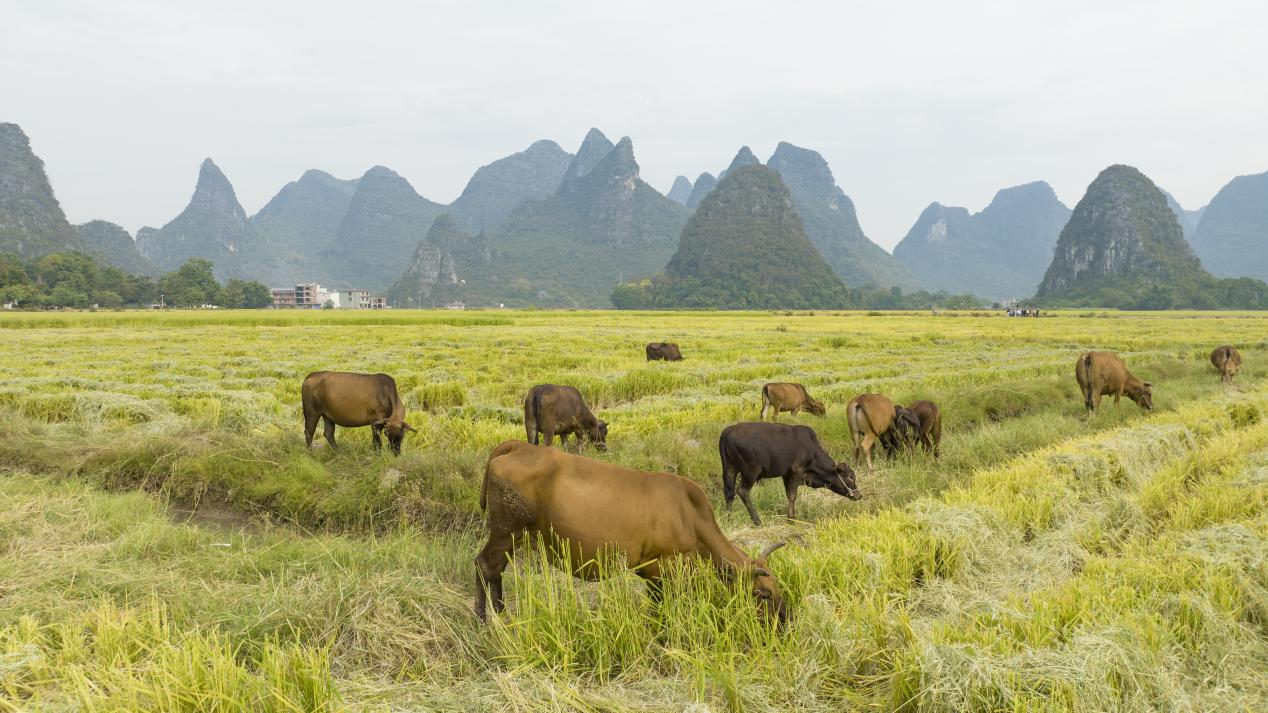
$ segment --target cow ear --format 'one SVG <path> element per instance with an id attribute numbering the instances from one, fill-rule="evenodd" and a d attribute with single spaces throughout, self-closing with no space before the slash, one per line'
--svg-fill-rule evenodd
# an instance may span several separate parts
<path id="1" fill-rule="evenodd" d="M 753 567 L 753 573 L 755 577 L 768 577 L 772 576 L 770 572 L 764 568 L 760 567 Z"/>
<path id="2" fill-rule="evenodd" d="M 417 430 L 413 427 L 407 423 L 402 423 L 402 427 L 406 430 L 417 434 Z"/>
<path id="3" fill-rule="evenodd" d="M 1153 384 L 1150 382 L 1146 381 L 1143 385 L 1147 388 L 1152 388 Z"/>

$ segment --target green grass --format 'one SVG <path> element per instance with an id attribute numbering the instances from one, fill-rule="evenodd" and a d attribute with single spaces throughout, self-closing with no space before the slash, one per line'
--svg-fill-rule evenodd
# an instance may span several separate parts
<path id="1" fill-rule="evenodd" d="M 666 710 L 701 702 L 711 710 L 1252 710 L 1268 704 L 1268 378 L 1262 317 L 1254 314 L 1074 315 L 1035 320 L 961 316 L 828 314 L 495 313 L 502 324 L 436 322 L 437 313 L 400 312 L 392 325 L 297 313 L 273 325 L 240 313 L 170 315 L 54 315 L 68 323 L 11 330 L 0 353 L 0 710 L 337 710 Z M 612 427 L 607 461 L 683 474 L 705 485 L 730 536 L 749 550 L 787 538 L 771 563 L 796 616 L 786 632 L 763 625 L 745 591 L 725 585 L 699 563 L 679 563 L 660 608 L 650 607 L 641 581 L 626 573 L 595 584 L 578 582 L 527 554 L 508 571 L 508 613 L 482 628 L 470 613 L 474 554 L 482 541 L 476 497 L 485 454 L 497 441 L 522 437 L 521 398 L 528 385 L 546 381 L 577 384 Z M 765 526 L 721 509 L 716 438 L 724 424 L 757 416 L 759 386 L 769 380 L 801 381 L 829 406 L 827 418 L 801 417 L 838 457 L 850 451 L 843 403 L 863 390 L 938 401 L 944 412 L 943 460 L 908 454 L 859 475 L 863 501 L 803 490 L 797 523 L 782 519 L 783 489 L 767 482 L 753 491 Z M 320 367 L 394 373 L 416 428 L 399 459 L 371 452 L 367 433 L 340 430 L 343 453 L 304 449 L 297 396 L 302 375 Z M 1092 347 L 1122 351 L 1134 372 L 1155 382 L 1156 411 L 1147 414 L 1128 401 L 1086 419 L 1071 373 L 1078 353 Z M 1213 344 L 1237 343 L 1247 362 L 1234 387 L 1222 387 L 1205 357 Z M 668 337 L 683 345 L 687 362 L 647 364 L 641 344 Z M 239 527 L 181 524 L 177 507 L 226 512 Z"/>

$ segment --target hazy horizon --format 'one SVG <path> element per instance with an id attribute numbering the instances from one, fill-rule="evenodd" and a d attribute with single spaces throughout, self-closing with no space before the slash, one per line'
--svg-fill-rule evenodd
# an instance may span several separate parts
<path id="1" fill-rule="evenodd" d="M 378 163 L 404 175 L 421 195 L 444 204 L 456 198 L 476 168 L 546 138 L 573 152 L 590 126 L 633 140 L 643 179 L 665 193 L 677 176 L 721 171 L 744 143 L 764 162 L 780 140 L 818 150 L 855 203 L 866 234 L 890 250 L 932 200 L 980 211 L 999 188 L 1045 179 L 1071 208 L 1098 172 L 1114 162 L 1137 166 L 1189 210 L 1203 207 L 1230 178 L 1268 170 L 1268 67 L 1258 35 L 1268 23 L 1268 5 L 1245 2 L 1216 3 L 1197 8 L 1180 3 L 1077 3 L 1041 8 L 976 4 L 928 9 L 831 3 L 798 5 L 796 10 L 749 3 L 649 4 L 615 8 L 560 2 L 539 9 L 504 2 L 473 7 L 454 2 L 351 9 L 327 3 L 226 4 L 190 9 L 154 2 L 119 2 L 105 8 L 57 1 L 0 9 L 10 35 L 0 50 L 0 76 L 8 98 L 0 119 L 21 125 L 44 163 L 57 196 L 72 223 L 104 218 L 135 232 L 141 225 L 161 226 L 185 208 L 203 158 L 210 156 L 228 176 L 249 215 L 310 167 L 351 179 Z"/>

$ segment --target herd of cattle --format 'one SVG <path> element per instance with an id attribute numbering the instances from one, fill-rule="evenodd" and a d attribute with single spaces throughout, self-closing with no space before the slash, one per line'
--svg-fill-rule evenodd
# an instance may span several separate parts
<path id="1" fill-rule="evenodd" d="M 523 400 L 526 441 L 509 440 L 494 448 L 487 461 L 480 497 L 480 508 L 487 513 L 488 541 L 476 557 L 476 614 L 483 620 L 489 596 L 496 612 L 503 609 L 502 574 L 517 543 L 542 542 L 574 576 L 589 580 L 601 576 L 600 559 L 616 557 L 647 582 L 653 600 L 660 599 L 662 566 L 667 558 L 694 556 L 709 560 L 727 581 L 745 580 L 765 613 L 783 622 L 788 614 L 766 559 L 782 542 L 752 558 L 721 533 L 707 495 L 697 483 L 675 474 L 643 472 L 580 456 L 584 442 L 606 451 L 607 424 L 593 413 L 576 387 L 535 385 Z M 749 493 L 761 479 L 782 478 L 787 498 L 787 517 L 794 518 L 799 487 L 823 488 L 854 501 L 862 497 L 851 465 L 831 458 L 810 426 L 775 423 L 779 413 L 826 415 L 826 407 L 798 383 L 769 383 L 762 387 L 759 421 L 733 424 L 722 430 L 718 443 L 725 501 L 729 511 L 737 493 L 756 526 L 761 521 Z M 324 438 L 336 449 L 335 427 L 371 426 L 374 448 L 381 449 L 381 432 L 398 456 L 405 433 L 416 430 L 405 422 L 405 409 L 390 375 L 322 371 L 309 374 L 301 385 L 306 442 L 311 447 L 318 421 L 324 422 Z M 872 450 L 879 442 L 887 455 L 919 445 L 936 459 L 940 456 L 941 414 L 935 403 L 923 399 L 905 407 L 880 394 L 862 394 L 851 399 L 845 408 L 857 465 L 862 459 L 872 471 Z M 1152 409 L 1152 384 L 1135 377 L 1116 353 L 1092 351 L 1079 355 L 1074 371 L 1089 414 L 1098 408 L 1102 397 L 1113 395 L 1116 406 L 1123 394 L 1146 410 Z M 1227 384 L 1241 368 L 1241 355 L 1233 346 L 1215 348 L 1209 359 Z M 676 343 L 647 344 L 647 360 L 681 361 L 683 356 Z M 558 435 L 561 448 L 572 435 L 577 455 L 549 447 Z"/>

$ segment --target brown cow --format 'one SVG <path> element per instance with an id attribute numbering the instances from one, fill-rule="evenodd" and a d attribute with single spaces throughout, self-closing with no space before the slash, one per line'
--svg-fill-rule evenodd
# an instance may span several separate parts
<path id="1" fill-rule="evenodd" d="M 1130 373 L 1119 356 L 1110 352 L 1093 351 L 1082 354 L 1076 362 L 1075 369 L 1076 378 L 1083 394 L 1086 408 L 1090 414 L 1098 408 L 1103 395 L 1114 394 L 1114 405 L 1118 405 L 1121 395 L 1126 395 L 1144 409 L 1149 410 L 1153 409 L 1152 398 L 1152 384 L 1141 380 Z"/>
<path id="2" fill-rule="evenodd" d="M 324 420 L 324 436 L 332 448 L 338 448 L 335 439 L 335 426 L 350 427 L 371 426 L 374 448 L 381 449 L 380 432 L 385 432 L 393 453 L 399 455 L 405 431 L 417 431 L 404 421 L 405 410 L 392 377 L 381 373 L 372 374 L 320 371 L 311 373 L 303 381 L 301 392 L 305 426 L 306 445 L 311 447 L 318 420 Z"/>
<path id="3" fill-rule="evenodd" d="M 905 426 L 894 427 L 899 414 L 891 400 L 884 396 L 876 394 L 863 394 L 853 398 L 847 405 L 846 414 L 855 448 L 854 455 L 857 464 L 861 454 L 865 455 L 869 471 L 873 469 L 871 453 L 873 447 L 879 440 L 884 445 L 889 443 L 895 448 L 898 444 L 895 439 L 909 441 L 914 435 L 914 416 L 904 419 Z M 886 450 L 890 451 L 892 446 L 886 445 Z"/>
<path id="4" fill-rule="evenodd" d="M 941 419 L 939 406 L 928 400 L 918 400 L 910 405 L 908 409 L 916 418 L 918 425 L 918 439 L 926 451 L 932 453 L 937 460 L 940 456 Z"/>
<path id="5" fill-rule="evenodd" d="M 754 559 L 728 540 L 717 524 L 707 494 L 693 481 L 673 474 L 643 472 L 517 441 L 506 441 L 493 450 L 487 463 L 479 506 L 487 512 L 488 541 L 477 556 L 475 614 L 483 621 L 486 616 L 486 595 L 491 594 L 494 611 L 503 611 L 502 573 L 517 544 L 542 542 L 557 565 L 579 578 L 593 580 L 605 575 L 598 563 L 601 556 L 616 557 L 646 581 L 653 600 L 660 599 L 662 566 L 667 559 L 692 555 L 710 560 L 724 578 L 751 577 L 753 594 L 767 614 L 785 622 L 787 612 L 778 586 L 765 559 L 781 545 L 773 545 Z"/>
<path id="6" fill-rule="evenodd" d="M 1225 345 L 1216 348 L 1210 355 L 1210 360 L 1220 374 L 1222 383 L 1231 383 L 1234 377 L 1240 369 L 1242 361 L 1240 353 L 1237 349 L 1229 345 Z"/>
<path id="7" fill-rule="evenodd" d="M 762 387 L 762 403 L 759 415 L 759 420 L 764 420 L 768 406 L 770 407 L 772 420 L 776 420 L 779 412 L 791 412 L 795 417 L 804 408 L 811 413 L 822 417 L 827 413 L 823 403 L 809 396 L 805 387 L 798 383 L 768 383 Z"/>
<path id="8" fill-rule="evenodd" d="M 578 450 L 582 448 L 583 437 L 587 438 L 600 450 L 606 450 L 607 424 L 595 416 L 585 403 L 579 391 L 575 387 L 544 384 L 533 387 L 524 400 L 524 419 L 528 442 L 537 446 L 540 434 L 545 436 L 545 446 L 550 446 L 555 435 L 559 435 L 561 447 L 566 447 L 567 438 L 570 434 L 574 436 Z"/>
<path id="9" fill-rule="evenodd" d="M 645 347 L 646 357 L 647 361 L 661 360 L 670 361 L 682 361 L 683 357 L 677 343 L 650 343 Z"/>

